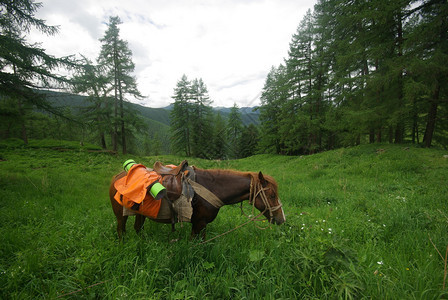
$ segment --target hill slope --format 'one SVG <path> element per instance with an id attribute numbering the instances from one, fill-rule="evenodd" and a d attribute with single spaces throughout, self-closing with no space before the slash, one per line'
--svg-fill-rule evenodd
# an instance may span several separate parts
<path id="1" fill-rule="evenodd" d="M 47 91 L 45 92 L 50 103 L 57 107 L 69 107 L 75 110 L 88 106 L 87 96 L 76 95 L 67 93 Z M 138 111 L 141 116 L 149 120 L 155 121 L 168 126 L 170 125 L 170 112 L 172 108 L 172 105 L 162 108 L 153 108 L 134 103 L 130 103 L 131 107 L 137 111 Z M 239 109 L 242 119 L 244 125 L 255 124 L 259 124 L 259 113 L 253 108 L 247 107 L 243 107 Z M 230 112 L 230 108 L 218 107 L 213 108 L 215 112 L 220 112 L 223 117 L 226 119 Z"/>
<path id="2" fill-rule="evenodd" d="M 24 147 L 2 144 L 0 165 L 1 217 L 0 269 L 2 273 L 0 298 L 52 298 L 74 292 L 71 296 L 94 298 L 197 298 L 207 295 L 214 298 L 244 298 L 257 299 L 266 296 L 289 299 L 306 298 L 320 299 L 337 298 L 400 299 L 404 297 L 432 299 L 443 298 L 448 295 L 443 289 L 444 264 L 435 247 L 444 255 L 447 246 L 448 208 L 448 162 L 443 151 L 394 145 L 369 145 L 333 151 L 305 157 L 261 155 L 235 161 L 214 161 L 190 159 L 190 163 L 202 168 L 229 168 L 247 171 L 262 171 L 273 176 L 277 181 L 287 220 L 286 224 L 262 230 L 250 224 L 203 245 L 189 240 L 190 226 L 177 226 L 177 232 L 170 234 L 170 226 L 148 222 L 141 236 L 136 236 L 130 223 L 125 243 L 116 240 L 115 221 L 106 195 L 111 177 L 120 171 L 122 162 L 128 157 L 89 152 L 83 148 L 68 151 Z M 247 221 L 237 205 L 222 207 L 218 216 L 207 228 L 207 237 L 215 237 Z M 137 161 L 150 167 L 156 160 L 178 164 L 184 157 L 160 156 L 156 157 L 133 157 Z M 255 213 L 247 203 L 243 206 L 246 213 Z M 267 223 L 260 222 L 259 226 L 267 227 Z"/>

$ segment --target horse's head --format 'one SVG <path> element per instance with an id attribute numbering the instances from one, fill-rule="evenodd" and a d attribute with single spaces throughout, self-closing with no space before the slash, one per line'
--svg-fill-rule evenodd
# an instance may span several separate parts
<path id="1" fill-rule="evenodd" d="M 273 178 L 269 176 L 264 176 L 260 171 L 257 177 L 253 176 L 251 191 L 251 201 L 253 204 L 271 223 L 280 224 L 284 223 L 286 219 L 284 213 L 280 199 L 278 195 L 278 188 L 277 184 Z"/>

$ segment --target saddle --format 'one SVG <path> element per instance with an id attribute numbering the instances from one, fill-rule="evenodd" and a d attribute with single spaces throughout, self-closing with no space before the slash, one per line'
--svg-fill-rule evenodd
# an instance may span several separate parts
<path id="1" fill-rule="evenodd" d="M 175 178 L 164 181 L 163 182 L 168 190 L 170 190 L 179 184 L 181 192 L 179 198 L 171 201 L 166 201 L 165 206 L 170 207 L 164 209 L 164 203 L 162 203 L 161 211 L 157 219 L 163 219 L 170 218 L 173 222 L 173 218 L 177 217 L 178 222 L 190 222 L 192 213 L 192 202 L 194 195 L 194 191 L 192 187 L 189 183 L 189 180 L 195 180 L 195 173 L 193 168 L 189 166 L 187 160 L 183 160 L 179 165 L 175 167 L 172 165 L 165 166 L 159 161 L 155 162 L 153 169 L 155 172 L 164 178 L 166 176 Z"/>
<path id="2" fill-rule="evenodd" d="M 176 176 L 185 171 L 188 166 L 188 164 L 187 160 L 183 160 L 176 168 L 171 168 L 163 165 L 162 163 L 158 161 L 154 163 L 153 170 L 160 175 L 171 175 Z"/>

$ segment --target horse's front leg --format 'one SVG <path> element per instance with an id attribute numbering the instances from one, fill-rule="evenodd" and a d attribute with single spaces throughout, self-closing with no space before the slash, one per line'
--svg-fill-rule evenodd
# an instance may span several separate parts
<path id="1" fill-rule="evenodd" d="M 198 237 L 200 233 L 201 235 L 202 240 L 205 240 L 206 236 L 206 227 L 207 223 L 205 221 L 201 220 L 202 221 L 192 222 L 192 229 L 190 239 L 192 239 Z"/>
<path id="2" fill-rule="evenodd" d="M 135 218 L 134 229 L 138 235 L 143 228 L 143 227 L 146 217 L 142 215 L 138 214 L 136 214 L 136 220 Z"/>

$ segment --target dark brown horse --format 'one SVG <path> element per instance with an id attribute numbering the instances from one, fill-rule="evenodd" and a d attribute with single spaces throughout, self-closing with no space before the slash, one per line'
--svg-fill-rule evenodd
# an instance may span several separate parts
<path id="1" fill-rule="evenodd" d="M 219 169 L 209 170 L 194 168 L 196 177 L 195 181 L 213 193 L 221 200 L 223 205 L 235 204 L 247 200 L 256 208 L 272 223 L 277 224 L 281 224 L 285 222 L 285 217 L 280 200 L 278 196 L 278 186 L 274 179 L 261 173 L 232 171 Z M 219 211 L 219 207 L 215 207 L 202 197 L 195 193 L 192 203 L 193 209 L 193 213 L 191 218 L 192 228 L 191 236 L 195 236 L 202 232 L 202 237 L 205 238 L 205 229 L 206 225 L 215 219 Z M 127 174 L 123 171 L 113 179 L 109 192 L 112 207 L 117 219 L 117 231 L 120 239 L 125 231 L 127 216 L 123 216 L 123 208 L 114 198 L 116 191 L 114 187 L 114 182 Z M 173 201 L 181 196 L 182 188 L 179 176 L 165 175 L 163 178 L 162 184 L 167 187 L 169 200 Z M 137 233 L 142 229 L 145 220 L 145 216 L 137 214 L 134 226 Z M 152 219 L 157 222 L 170 223 L 171 219 Z"/>

